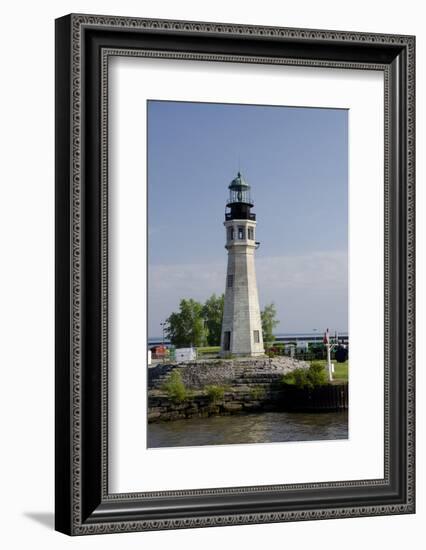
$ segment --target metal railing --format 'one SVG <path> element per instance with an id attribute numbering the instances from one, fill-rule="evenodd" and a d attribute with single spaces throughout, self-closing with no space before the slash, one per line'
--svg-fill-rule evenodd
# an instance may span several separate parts
<path id="1" fill-rule="evenodd" d="M 256 220 L 256 214 L 252 213 L 248 213 L 250 214 L 243 215 L 245 216 L 237 219 L 248 219 L 254 221 Z M 225 213 L 225 220 L 228 221 L 234 219 L 233 215 L 230 213 Z"/>

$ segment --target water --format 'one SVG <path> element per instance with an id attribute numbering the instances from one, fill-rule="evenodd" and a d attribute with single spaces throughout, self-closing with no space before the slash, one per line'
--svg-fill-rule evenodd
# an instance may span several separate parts
<path id="1" fill-rule="evenodd" d="M 308 413 L 264 412 L 244 415 L 224 416 L 179 420 L 148 424 L 148 447 L 167 447 L 257 443 L 300 441 L 333 440 L 348 438 L 348 412 Z"/>

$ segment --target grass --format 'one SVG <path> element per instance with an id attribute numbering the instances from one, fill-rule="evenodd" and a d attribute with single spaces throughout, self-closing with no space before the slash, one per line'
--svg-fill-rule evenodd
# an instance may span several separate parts
<path id="1" fill-rule="evenodd" d="M 335 367 L 335 371 L 333 374 L 333 382 L 337 382 L 348 383 L 348 360 L 343 363 L 339 363 L 335 360 L 331 360 Z M 321 363 L 325 368 L 327 364 L 326 360 L 318 360 L 314 362 Z"/>
<path id="2" fill-rule="evenodd" d="M 212 354 L 218 354 L 220 351 L 220 346 L 206 346 L 204 347 L 197 347 L 197 354 L 201 356 L 201 355 Z"/>

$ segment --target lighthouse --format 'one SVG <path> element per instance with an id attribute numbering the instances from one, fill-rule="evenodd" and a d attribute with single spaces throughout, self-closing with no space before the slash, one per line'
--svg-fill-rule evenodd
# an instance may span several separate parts
<path id="1" fill-rule="evenodd" d="M 224 357 L 232 355 L 241 356 L 258 356 L 264 354 L 261 319 L 254 261 L 255 251 L 260 244 L 256 241 L 256 215 L 250 211 L 253 205 L 251 197 L 250 187 L 239 171 L 237 175 L 229 185 L 229 200 L 227 201 L 224 224 L 226 233 L 226 248 L 228 252 L 228 259 L 225 290 L 224 308 L 221 337 L 221 355 Z"/>

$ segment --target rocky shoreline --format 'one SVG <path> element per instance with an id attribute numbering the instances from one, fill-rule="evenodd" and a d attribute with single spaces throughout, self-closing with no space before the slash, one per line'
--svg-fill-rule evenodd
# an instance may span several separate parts
<path id="1" fill-rule="evenodd" d="M 309 363 L 286 357 L 281 356 L 274 358 L 246 358 L 207 360 L 199 360 L 186 363 L 174 363 L 160 364 L 148 370 L 148 390 L 161 388 L 174 370 L 179 371 L 183 382 L 188 389 L 201 389 L 208 385 L 229 385 L 236 386 L 260 383 L 268 384 L 272 381 L 280 380 L 282 376 L 297 368 L 309 368 Z"/>
<path id="2" fill-rule="evenodd" d="M 282 376 L 297 368 L 309 368 L 309 364 L 286 357 L 272 358 L 250 358 L 226 360 L 208 360 L 179 364 L 162 364 L 148 370 L 148 422 L 166 421 L 187 418 L 239 414 L 264 411 L 286 410 L 321 411 L 347 409 L 348 394 L 347 386 L 334 386 L 328 385 L 308 391 L 282 385 Z M 177 371 L 187 391 L 185 398 L 180 400 L 173 399 L 164 388 L 173 371 Z"/>

